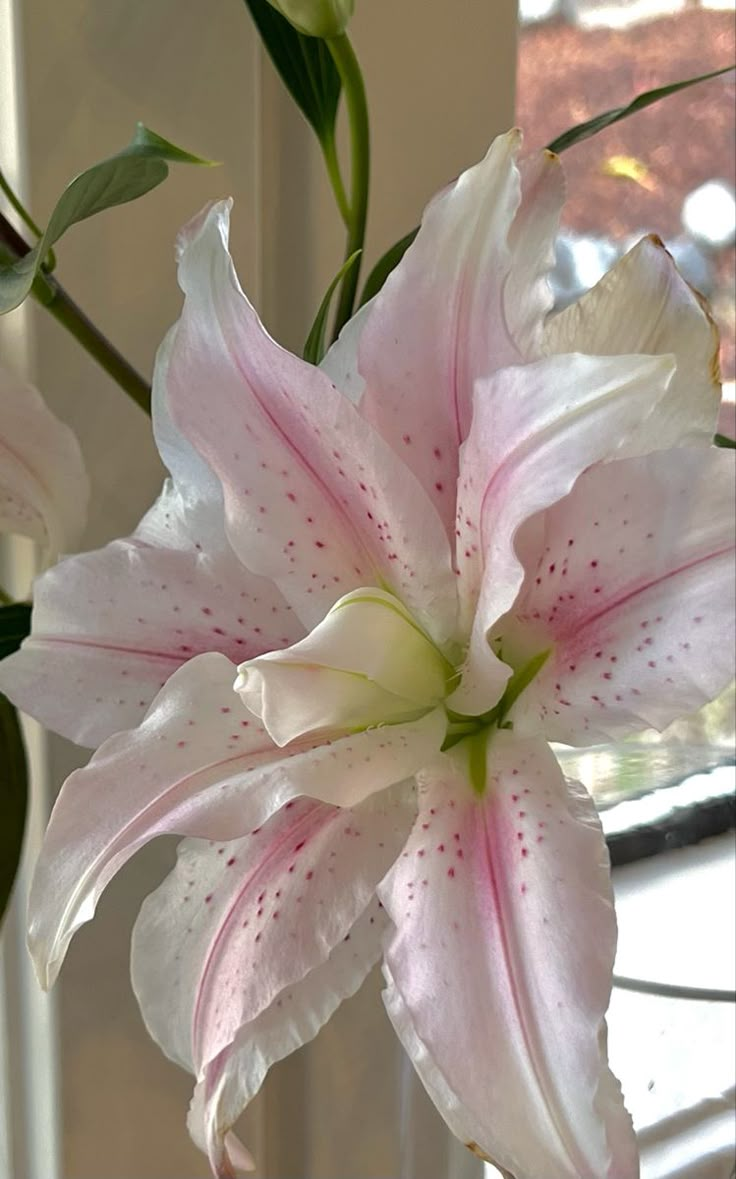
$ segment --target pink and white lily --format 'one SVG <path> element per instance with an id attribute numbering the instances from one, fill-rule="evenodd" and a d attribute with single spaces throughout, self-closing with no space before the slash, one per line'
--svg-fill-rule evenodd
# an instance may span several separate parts
<path id="1" fill-rule="evenodd" d="M 39 861 L 31 907 L 31 945 L 42 982 L 52 983 L 76 928 L 90 919 L 103 887 L 137 848 L 159 833 L 185 834 L 175 871 L 144 904 L 133 936 L 133 982 L 147 1026 L 166 1053 L 198 1078 L 188 1124 L 219 1177 L 249 1161 L 230 1129 L 274 1062 L 311 1038 L 383 954 L 387 1011 L 426 1088 L 455 1135 L 519 1179 L 633 1179 L 639 1170 L 633 1128 L 606 1060 L 605 1025 L 616 936 L 607 854 L 594 806 L 582 787 L 565 781 L 547 741 L 583 744 L 666 723 L 715 695 L 732 675 L 733 455 L 710 447 L 719 401 L 712 323 L 656 239 L 642 241 L 582 302 L 551 319 L 547 277 L 563 192 L 559 161 L 545 153 L 516 165 L 520 139 L 512 132 L 428 207 L 417 240 L 375 301 L 351 322 L 319 371 L 282 350 L 267 334 L 238 284 L 227 247 L 229 207 L 215 204 L 184 230 L 180 244 L 181 318 L 162 346 L 155 373 L 156 435 L 172 479 L 134 537 L 65 563 L 37 586 L 34 634 L 0 670 L 2 690 L 73 738 L 103 745 L 63 786 Z"/>
<path id="2" fill-rule="evenodd" d="M 5 369 L 0 368 L 0 530 L 29 537 L 41 546 L 45 563 L 52 563 L 61 552 L 73 550 L 78 543 L 85 523 L 89 496 L 89 485 L 79 445 L 72 431 L 53 414 L 37 391 Z"/>

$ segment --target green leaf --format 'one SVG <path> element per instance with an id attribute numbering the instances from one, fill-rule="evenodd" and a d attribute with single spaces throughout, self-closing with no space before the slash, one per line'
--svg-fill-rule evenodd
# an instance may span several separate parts
<path id="1" fill-rule="evenodd" d="M 23 844 L 27 806 L 28 778 L 25 750 L 16 709 L 10 704 L 6 697 L 0 694 L 0 923 L 5 914 L 18 868 Z"/>
<path id="2" fill-rule="evenodd" d="M 303 358 L 310 363 L 318 365 L 326 352 L 325 341 L 327 322 L 333 295 L 339 283 L 357 261 L 362 251 L 358 250 L 348 258 L 332 280 L 322 301 L 304 347 Z"/>
<path id="3" fill-rule="evenodd" d="M 266 0 L 244 0 L 247 6 L 271 60 L 293 98 L 323 144 L 334 136 L 336 118 L 341 89 L 341 80 L 329 50 L 321 39 L 302 35 Z"/>
<path id="4" fill-rule="evenodd" d="M 401 260 L 404 254 L 418 234 L 419 228 L 418 226 L 392 246 L 379 260 L 374 266 L 365 282 L 359 304 L 361 307 L 381 290 L 388 276 Z"/>
<path id="5" fill-rule="evenodd" d="M 72 180 L 57 202 L 42 238 L 28 254 L 10 264 L 0 265 L 0 314 L 13 310 L 27 297 L 40 266 L 52 246 L 71 226 L 104 210 L 136 199 L 160 184 L 168 175 L 168 161 L 212 166 L 212 162 L 185 152 L 138 123 L 132 142 L 115 155 L 92 166 Z"/>
<path id="6" fill-rule="evenodd" d="M 714 443 L 717 447 L 729 449 L 736 449 L 736 440 L 732 439 L 727 436 L 717 432 L 714 436 Z"/>
<path id="7" fill-rule="evenodd" d="M 18 649 L 22 641 L 30 633 L 31 603 L 19 602 L 0 606 L 0 659 L 4 658 Z"/>
<path id="8" fill-rule="evenodd" d="M 547 145 L 549 150 L 558 154 L 576 144 L 598 133 L 604 129 L 671 95 L 689 87 L 725 74 L 736 67 L 728 66 L 709 73 L 664 86 L 641 94 L 627 105 L 609 110 L 569 129 L 560 135 Z"/>
<path id="9" fill-rule="evenodd" d="M 138 156 L 148 156 L 162 159 L 170 162 L 187 164 L 206 167 L 216 167 L 220 166 L 218 161 L 213 161 L 186 151 L 157 134 L 139 121 L 130 144 L 119 153 L 119 155 L 131 154 Z"/>

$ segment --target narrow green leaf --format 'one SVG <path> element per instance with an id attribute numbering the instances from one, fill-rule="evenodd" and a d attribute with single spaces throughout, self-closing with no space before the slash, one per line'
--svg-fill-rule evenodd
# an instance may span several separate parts
<path id="1" fill-rule="evenodd" d="M 418 234 L 419 226 L 398 241 L 380 258 L 371 271 L 364 285 L 359 304 L 361 307 L 380 291 L 389 275 L 402 259 L 404 254 Z"/>
<path id="2" fill-rule="evenodd" d="M 68 228 L 104 210 L 136 199 L 160 184 L 168 175 L 167 161 L 211 166 L 212 162 L 190 154 L 170 143 L 138 123 L 132 142 L 115 155 L 92 166 L 72 180 L 57 202 L 42 238 L 28 254 L 10 264 L 0 265 L 0 314 L 13 310 L 27 297 L 40 266 L 52 246 Z"/>
<path id="3" fill-rule="evenodd" d="M 727 66 L 709 73 L 674 83 L 640 94 L 627 105 L 609 110 L 569 129 L 548 144 L 548 150 L 558 154 L 576 144 L 598 133 L 604 129 L 665 98 L 684 89 L 722 75 L 736 68 L 735 66 Z"/>
<path id="4" fill-rule="evenodd" d="M 218 167 L 219 163 L 189 152 L 175 145 L 148 128 L 142 123 L 138 121 L 131 143 L 118 154 L 134 154 L 138 156 L 150 156 L 160 158 L 170 162 L 187 164 L 206 167 Z"/>
<path id="5" fill-rule="evenodd" d="M 31 603 L 19 602 L 0 606 L 0 659 L 4 658 L 18 649 L 22 641 L 30 633 Z"/>
<path id="6" fill-rule="evenodd" d="M 302 35 L 266 0 L 244 0 L 247 6 L 273 64 L 298 106 L 313 128 L 321 142 L 333 135 L 341 89 L 341 80 L 329 50 L 321 39 Z"/>
<path id="7" fill-rule="evenodd" d="M 19 865 L 23 842 L 27 805 L 28 780 L 25 750 L 16 709 L 9 702 L 6 697 L 0 694 L 0 923 L 6 911 Z"/>
<path id="8" fill-rule="evenodd" d="M 729 449 L 736 449 L 736 440 L 732 439 L 727 436 L 717 432 L 714 437 L 714 443 L 717 447 Z"/>
<path id="9" fill-rule="evenodd" d="M 318 365 L 326 352 L 325 341 L 328 316 L 334 292 L 342 279 L 349 271 L 357 261 L 362 251 L 358 250 L 348 258 L 332 280 L 321 303 L 303 350 L 303 358 L 310 363 Z"/>

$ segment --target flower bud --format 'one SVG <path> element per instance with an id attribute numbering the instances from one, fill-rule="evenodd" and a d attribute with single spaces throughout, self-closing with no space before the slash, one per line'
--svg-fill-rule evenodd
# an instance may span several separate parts
<path id="1" fill-rule="evenodd" d="M 299 32 L 306 35 L 323 38 L 331 38 L 343 33 L 352 15 L 355 0 L 268 0 Z"/>
<path id="2" fill-rule="evenodd" d="M 235 687 L 248 709 L 260 717 L 276 745 L 282 746 L 299 737 L 323 732 L 358 731 L 378 725 L 413 720 L 432 710 L 447 695 L 448 664 L 394 595 L 372 586 L 350 592 L 338 601 L 314 630 L 291 647 L 264 654 L 240 665 Z"/>

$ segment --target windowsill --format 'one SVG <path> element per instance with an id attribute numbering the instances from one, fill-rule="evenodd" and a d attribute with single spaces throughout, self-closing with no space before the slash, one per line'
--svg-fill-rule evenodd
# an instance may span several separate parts
<path id="1" fill-rule="evenodd" d="M 612 1067 L 619 1077 L 639 1135 L 642 1153 L 642 1179 L 728 1179 L 733 1170 L 736 1018 L 734 1004 L 665 998 L 615 990 L 609 1013 L 609 1044 Z M 690 847 L 682 848 L 615 869 L 614 880 L 620 931 L 616 970 L 619 974 L 690 986 L 733 989 L 736 957 L 736 865 L 733 831 Z"/>

